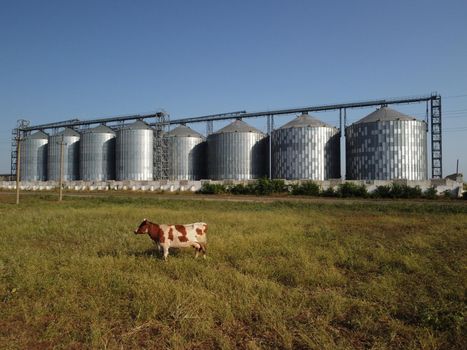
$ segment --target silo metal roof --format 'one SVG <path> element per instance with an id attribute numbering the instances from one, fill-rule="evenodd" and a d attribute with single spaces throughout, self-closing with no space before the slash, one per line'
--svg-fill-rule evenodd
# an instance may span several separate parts
<path id="1" fill-rule="evenodd" d="M 80 134 L 74 130 L 70 128 L 65 128 L 64 130 L 54 135 L 55 136 L 80 136 Z"/>
<path id="2" fill-rule="evenodd" d="M 27 136 L 24 138 L 31 139 L 48 139 L 48 135 L 44 132 L 42 131 L 38 131 L 35 133 Z"/>
<path id="3" fill-rule="evenodd" d="M 115 132 L 110 128 L 104 125 L 99 125 L 97 127 L 81 131 L 84 133 L 106 133 L 115 134 Z"/>
<path id="4" fill-rule="evenodd" d="M 416 118 L 409 116 L 387 107 L 381 107 L 355 123 L 367 123 L 371 122 L 384 121 L 405 120 L 407 121 L 416 120 Z"/>
<path id="5" fill-rule="evenodd" d="M 282 129 L 293 128 L 314 127 L 333 127 L 305 113 L 303 114 L 296 117 L 296 118 L 279 128 Z"/>
<path id="6" fill-rule="evenodd" d="M 144 122 L 140 120 L 138 120 L 133 123 L 125 126 L 121 129 L 119 130 L 130 130 L 128 129 L 137 130 L 152 130 L 152 129 L 149 125 Z"/>
<path id="7" fill-rule="evenodd" d="M 235 132 L 246 133 L 250 133 L 248 132 L 255 133 L 264 134 L 264 133 L 241 120 L 235 120 L 235 121 L 214 133 L 214 134 L 225 133 L 231 133 Z"/>
<path id="8" fill-rule="evenodd" d="M 179 125 L 179 126 L 175 128 L 167 133 L 167 136 L 180 137 L 189 137 L 204 138 L 204 136 L 203 135 L 188 127 L 184 125 Z"/>

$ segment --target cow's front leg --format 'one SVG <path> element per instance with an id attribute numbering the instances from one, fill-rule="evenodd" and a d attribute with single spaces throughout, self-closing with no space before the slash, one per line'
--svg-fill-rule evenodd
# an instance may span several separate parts
<path id="1" fill-rule="evenodd" d="M 169 245 L 167 244 L 162 244 L 164 259 L 166 262 L 169 254 Z"/>
<path id="2" fill-rule="evenodd" d="M 159 242 L 155 241 L 154 242 L 157 248 L 157 250 L 160 254 L 162 252 L 162 248 Z"/>

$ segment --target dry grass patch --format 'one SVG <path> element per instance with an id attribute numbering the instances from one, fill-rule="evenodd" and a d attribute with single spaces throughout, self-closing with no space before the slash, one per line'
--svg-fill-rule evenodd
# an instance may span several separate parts
<path id="1" fill-rule="evenodd" d="M 69 198 L 59 205 L 48 197 L 28 196 L 19 207 L 0 201 L 0 348 L 162 348 L 173 349 L 240 348 L 329 349 L 372 348 L 428 349 L 463 348 L 466 334 L 465 317 L 467 207 L 454 204 L 436 204 L 400 201 L 392 203 L 383 202 L 255 203 L 167 200 L 145 197 Z M 194 260 L 192 250 L 179 250 L 170 255 L 168 264 L 163 262 L 148 236 L 134 236 L 132 232 L 144 216 L 156 222 L 177 223 L 204 221 L 209 223 L 208 260 Z"/>

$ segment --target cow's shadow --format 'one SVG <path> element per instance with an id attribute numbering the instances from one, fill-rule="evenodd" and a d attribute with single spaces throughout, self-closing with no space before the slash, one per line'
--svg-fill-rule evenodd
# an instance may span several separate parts
<path id="1" fill-rule="evenodd" d="M 163 250 L 159 250 L 157 247 L 153 247 L 142 251 L 133 251 L 128 253 L 128 255 L 138 257 L 153 257 L 159 259 L 163 259 Z M 175 248 L 170 248 L 169 252 L 169 256 L 178 256 L 180 253 L 181 249 Z"/>
<path id="2" fill-rule="evenodd" d="M 163 256 L 163 252 L 158 250 L 157 247 L 153 247 L 142 251 L 132 251 L 128 253 L 128 255 L 138 257 L 147 257 L 162 258 Z"/>

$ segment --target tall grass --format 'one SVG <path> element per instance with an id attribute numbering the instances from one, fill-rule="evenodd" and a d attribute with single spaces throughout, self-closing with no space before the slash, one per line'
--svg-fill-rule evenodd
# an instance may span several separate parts
<path id="1" fill-rule="evenodd" d="M 30 196 L 18 207 L 0 202 L 0 348 L 183 348 L 202 349 L 313 348 L 320 349 L 373 348 L 428 349 L 463 348 L 466 341 L 465 311 L 467 207 L 462 205 L 398 202 L 393 204 L 319 203 L 241 203 L 205 201 L 160 200 L 140 197 L 67 198 L 61 205 L 46 197 Z M 161 223 L 183 223 L 202 221 L 208 222 L 208 260 L 195 260 L 192 250 L 173 251 L 165 264 L 148 237 L 133 235 L 132 230 L 146 217 Z"/>

